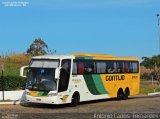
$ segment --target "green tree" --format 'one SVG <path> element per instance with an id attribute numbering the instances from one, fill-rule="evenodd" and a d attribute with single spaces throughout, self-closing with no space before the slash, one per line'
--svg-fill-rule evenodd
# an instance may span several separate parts
<path id="1" fill-rule="evenodd" d="M 159 82 L 160 82 L 160 56 L 158 55 L 154 55 L 151 57 L 142 57 L 142 61 L 143 60 L 141 64 L 142 65 L 146 67 L 148 69 L 154 70 L 153 71 L 154 76 L 155 75 Z"/>
<path id="2" fill-rule="evenodd" d="M 37 38 L 37 40 L 36 38 L 27 50 L 27 53 L 33 55 L 31 56 L 36 56 L 43 55 L 47 54 L 48 46 L 41 38 Z"/>

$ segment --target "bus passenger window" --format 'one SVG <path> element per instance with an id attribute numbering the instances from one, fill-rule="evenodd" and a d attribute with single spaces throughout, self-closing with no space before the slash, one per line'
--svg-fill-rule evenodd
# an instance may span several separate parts
<path id="1" fill-rule="evenodd" d="M 129 62 L 129 72 L 132 73 L 133 73 L 133 69 L 132 62 Z"/>
<path id="2" fill-rule="evenodd" d="M 124 67 L 124 69 L 125 73 L 129 73 L 129 66 L 128 62 L 125 62 Z"/>
<path id="3" fill-rule="evenodd" d="M 123 62 L 121 61 L 117 61 L 117 73 L 123 73 L 124 72 L 123 67 Z"/>
<path id="4" fill-rule="evenodd" d="M 91 68 L 85 68 L 85 73 L 92 73 L 93 71 L 93 69 Z"/>
<path id="5" fill-rule="evenodd" d="M 78 74 L 84 74 L 84 63 L 78 63 Z"/>
<path id="6" fill-rule="evenodd" d="M 115 73 L 116 71 L 114 66 L 114 62 L 112 61 L 107 61 L 107 73 Z"/>
<path id="7" fill-rule="evenodd" d="M 96 64 L 92 61 L 85 61 L 85 67 L 84 67 L 86 75 L 87 74 L 91 74 L 96 72 L 95 65 Z"/>
<path id="8" fill-rule="evenodd" d="M 133 68 L 133 73 L 137 73 L 138 71 L 138 63 L 137 62 L 133 62 L 132 64 Z"/>
<path id="9" fill-rule="evenodd" d="M 111 67 L 108 68 L 108 73 L 115 73 L 115 69 Z"/>
<path id="10" fill-rule="evenodd" d="M 102 73 L 102 74 L 106 73 L 106 63 L 101 61 L 99 61 L 96 63 L 97 65 L 96 64 L 97 68 L 97 73 Z"/>

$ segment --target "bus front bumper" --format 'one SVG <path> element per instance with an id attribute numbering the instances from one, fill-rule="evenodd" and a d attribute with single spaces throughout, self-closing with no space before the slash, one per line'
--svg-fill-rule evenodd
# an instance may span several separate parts
<path id="1" fill-rule="evenodd" d="M 47 97 L 48 96 L 40 97 L 36 97 L 28 95 L 26 95 L 26 97 L 25 102 L 36 103 L 49 104 L 59 104 L 57 98 L 57 96 Z"/>

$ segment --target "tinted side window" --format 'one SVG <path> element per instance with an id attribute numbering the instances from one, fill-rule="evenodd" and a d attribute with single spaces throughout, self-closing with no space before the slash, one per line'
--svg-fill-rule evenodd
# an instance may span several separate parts
<path id="1" fill-rule="evenodd" d="M 124 65 L 123 61 L 117 61 L 117 73 L 124 73 Z"/>
<path id="2" fill-rule="evenodd" d="M 132 62 L 133 72 L 133 73 L 137 73 L 138 71 L 138 62 Z"/>
<path id="3" fill-rule="evenodd" d="M 130 63 L 125 61 L 124 64 L 124 73 L 129 73 L 129 67 L 130 65 L 128 64 Z"/>
<path id="4" fill-rule="evenodd" d="M 85 73 L 88 74 L 92 74 L 96 73 L 96 69 L 95 62 L 91 60 L 85 60 L 85 66 L 84 70 L 85 68 Z"/>
<path id="5" fill-rule="evenodd" d="M 129 72 L 132 73 L 133 73 L 133 69 L 132 62 L 129 62 Z"/>
<path id="6" fill-rule="evenodd" d="M 80 61 L 81 62 L 77 62 L 78 70 L 78 74 L 84 74 L 84 62 Z"/>
<path id="7" fill-rule="evenodd" d="M 115 61 L 106 61 L 106 68 L 107 66 L 106 71 L 108 73 L 116 73 L 117 72 L 116 63 Z"/>
<path id="8" fill-rule="evenodd" d="M 82 60 L 73 60 L 73 69 L 72 74 L 75 75 L 80 74 L 78 75 L 83 74 L 84 74 L 84 61 Z"/>
<path id="9" fill-rule="evenodd" d="M 101 74 L 106 73 L 107 73 L 106 70 L 106 62 L 104 61 L 97 61 L 96 64 L 97 73 L 103 73 Z"/>
<path id="10" fill-rule="evenodd" d="M 73 69 L 72 73 L 73 75 L 80 74 L 78 75 L 85 74 L 104 74 L 109 73 L 107 74 L 118 73 L 137 73 L 139 69 L 137 68 L 139 67 L 138 62 L 134 61 L 124 61 L 108 60 L 74 60 L 73 65 Z"/>

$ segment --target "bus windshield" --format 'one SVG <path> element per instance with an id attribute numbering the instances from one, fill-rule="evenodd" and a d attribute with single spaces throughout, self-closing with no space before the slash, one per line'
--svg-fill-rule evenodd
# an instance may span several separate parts
<path id="1" fill-rule="evenodd" d="M 26 88 L 30 90 L 43 91 L 52 91 L 56 90 L 57 86 L 57 83 L 55 79 L 55 69 L 58 67 L 59 61 L 56 61 L 52 60 L 54 61 L 40 60 L 33 60 L 32 62 L 31 60 L 30 66 L 28 70 L 28 78 Z"/>

